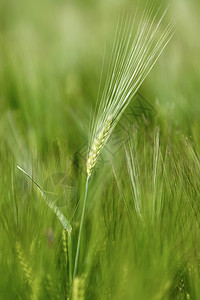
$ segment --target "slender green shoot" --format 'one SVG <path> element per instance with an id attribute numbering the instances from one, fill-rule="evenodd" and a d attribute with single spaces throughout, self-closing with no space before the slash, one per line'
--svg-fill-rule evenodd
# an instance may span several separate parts
<path id="1" fill-rule="evenodd" d="M 47 194 L 41 186 L 35 181 L 31 175 L 30 175 L 24 170 L 21 167 L 17 166 L 17 168 L 25 174 L 37 187 L 41 193 L 45 201 L 48 206 L 55 214 L 61 223 L 64 229 L 70 234 L 71 234 L 72 229 L 71 225 L 60 209 L 59 209 L 53 201 L 49 199 L 49 196 L 48 199 L 46 194 Z"/>
<path id="2" fill-rule="evenodd" d="M 77 272 L 78 262 L 79 255 L 80 249 L 80 244 L 82 231 L 84 218 L 86 205 L 87 199 L 88 187 L 89 177 L 87 177 L 85 190 L 85 194 L 83 206 L 81 218 L 79 233 L 78 238 L 76 254 L 75 258 L 75 262 L 74 269 L 73 278 L 75 278 Z"/>

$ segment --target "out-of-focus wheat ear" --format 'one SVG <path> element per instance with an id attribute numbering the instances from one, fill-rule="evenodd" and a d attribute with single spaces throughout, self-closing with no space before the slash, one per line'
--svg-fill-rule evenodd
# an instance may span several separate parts
<path id="1" fill-rule="evenodd" d="M 32 287 L 32 294 L 30 299 L 33 300 L 38 300 L 40 292 L 40 286 L 41 278 L 41 274 L 38 274 L 34 276 Z"/>
<path id="2" fill-rule="evenodd" d="M 24 253 L 23 249 L 20 243 L 18 242 L 17 241 L 15 245 L 18 259 L 24 274 L 24 277 L 26 281 L 31 289 L 31 293 L 30 298 L 31 300 L 35 300 L 38 299 L 39 292 L 40 288 L 40 279 L 41 279 L 39 274 L 33 276 L 32 268 L 31 267 L 29 262 L 25 256 Z"/>
<path id="3" fill-rule="evenodd" d="M 18 242 L 16 242 L 16 250 L 18 259 L 21 266 L 23 270 L 24 274 L 24 276 L 29 286 L 32 288 L 32 281 L 33 283 L 32 276 L 32 270 L 27 260 L 24 255 L 23 250 L 20 243 Z"/>
<path id="4" fill-rule="evenodd" d="M 85 292 L 84 290 L 85 288 L 85 276 L 80 276 L 82 277 L 75 277 L 73 283 L 72 296 L 72 300 L 84 300 L 85 298 L 85 294 L 84 296 Z"/>

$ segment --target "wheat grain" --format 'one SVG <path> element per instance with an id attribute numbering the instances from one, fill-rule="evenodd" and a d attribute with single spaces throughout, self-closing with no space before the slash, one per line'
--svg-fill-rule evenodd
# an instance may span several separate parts
<path id="1" fill-rule="evenodd" d="M 87 162 L 87 176 L 90 177 L 92 170 L 94 167 L 96 163 L 101 150 L 106 142 L 110 129 L 112 125 L 113 119 L 112 115 L 110 115 L 106 121 L 104 126 L 98 135 L 95 139 L 91 149 L 89 155 Z"/>

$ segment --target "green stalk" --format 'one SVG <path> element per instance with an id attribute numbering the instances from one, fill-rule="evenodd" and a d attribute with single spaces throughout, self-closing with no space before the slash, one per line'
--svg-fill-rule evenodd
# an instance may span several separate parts
<path id="1" fill-rule="evenodd" d="M 68 263 L 69 271 L 68 269 L 69 273 L 69 283 L 70 291 L 71 293 L 72 279 L 72 245 L 71 234 L 68 233 Z"/>
<path id="2" fill-rule="evenodd" d="M 80 249 L 80 243 L 82 231 L 84 218 L 86 205 L 87 199 L 88 188 L 89 176 L 88 176 L 86 181 L 85 194 L 83 206 L 81 218 L 79 233 L 78 238 L 76 254 L 75 258 L 75 262 L 74 269 L 73 278 L 75 278 L 77 272 L 78 262 L 79 255 Z"/>

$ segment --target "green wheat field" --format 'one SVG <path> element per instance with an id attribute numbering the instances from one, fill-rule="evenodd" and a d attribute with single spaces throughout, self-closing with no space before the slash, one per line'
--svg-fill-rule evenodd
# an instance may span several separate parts
<path id="1" fill-rule="evenodd" d="M 174 0 L 167 10 L 168 2 L 136 0 L 45 0 L 41 1 L 11 0 L 0 0 L 0 300 L 99 300 L 109 299 L 118 300 L 200 300 L 200 294 L 200 55 L 200 0 Z M 134 30 L 130 28 L 134 19 Z"/>

